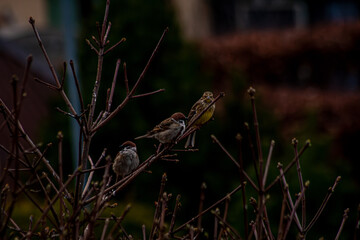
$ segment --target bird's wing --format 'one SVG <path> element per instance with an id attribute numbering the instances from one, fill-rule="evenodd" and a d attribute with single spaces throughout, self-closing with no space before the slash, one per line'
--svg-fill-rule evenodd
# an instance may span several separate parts
<path id="1" fill-rule="evenodd" d="M 168 118 L 164 120 L 159 124 L 157 125 L 147 134 L 152 135 L 156 133 L 161 132 L 169 128 L 169 126 L 173 123 L 173 119 L 172 118 Z"/>
<path id="2" fill-rule="evenodd" d="M 173 118 L 168 118 L 166 119 L 160 123 L 157 127 L 162 130 L 165 130 L 169 128 L 175 121 Z"/>
<path id="3" fill-rule="evenodd" d="M 204 104 L 202 100 L 203 99 L 199 99 L 192 107 L 189 113 L 188 117 L 188 121 L 191 121 L 192 118 L 196 116 L 195 115 L 200 113 L 204 108 Z"/>

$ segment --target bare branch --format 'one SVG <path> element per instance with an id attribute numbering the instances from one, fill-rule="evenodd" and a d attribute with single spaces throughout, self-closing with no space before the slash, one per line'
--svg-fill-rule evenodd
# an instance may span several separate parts
<path id="1" fill-rule="evenodd" d="M 107 118 L 102 121 L 99 122 L 92 130 L 92 132 L 95 132 L 109 121 L 125 106 L 132 97 L 137 89 L 140 83 L 144 77 L 149 67 L 151 62 L 152 62 L 154 57 L 158 50 L 164 38 L 166 33 L 168 32 L 168 28 L 166 28 L 163 33 L 153 52 L 148 61 L 146 65 L 135 84 L 129 93 L 125 98 L 121 104 L 112 112 L 110 114 Z"/>
<path id="2" fill-rule="evenodd" d="M 81 110 L 81 114 L 85 113 L 83 112 L 85 111 L 83 98 L 81 92 L 79 81 L 76 74 L 73 60 L 70 60 L 70 65 L 72 70 L 73 76 L 75 83 L 78 95 L 80 102 Z"/>
<path id="3" fill-rule="evenodd" d="M 165 172 L 162 177 L 160 189 L 157 202 L 156 203 L 156 207 L 153 220 L 153 224 L 150 232 L 149 239 L 153 239 L 154 237 L 158 226 L 157 226 L 160 222 L 159 220 L 161 208 L 161 201 L 163 196 L 166 180 L 167 182 L 167 176 Z"/>
<path id="4" fill-rule="evenodd" d="M 124 79 L 126 91 L 126 95 L 129 95 L 129 90 L 130 92 L 129 87 L 128 80 L 126 63 L 125 61 L 123 65 L 124 75 Z"/>
<path id="5" fill-rule="evenodd" d="M 267 177 L 270 164 L 273 151 L 275 143 L 275 141 L 273 140 L 271 140 L 268 156 L 266 163 L 265 169 L 264 171 L 263 182 L 263 186 L 267 185 L 266 184 L 266 181 Z"/>
<path id="6" fill-rule="evenodd" d="M 36 37 L 39 45 L 47 62 L 53 77 L 56 83 L 56 87 L 61 90 L 59 91 L 63 99 L 68 107 L 70 111 L 73 115 L 77 115 L 76 111 L 75 110 L 67 96 L 63 89 L 62 90 L 61 84 L 55 71 L 55 69 L 50 60 L 41 39 L 37 29 L 36 30 L 35 24 L 35 20 L 31 17 L 30 16 L 29 23 L 30 23 L 32 27 Z"/>
<path id="7" fill-rule="evenodd" d="M 181 196 L 177 194 L 176 201 L 170 224 L 169 231 L 169 236 L 173 236 L 173 231 L 175 224 L 175 220 L 177 211 L 181 204 L 180 205 L 180 200 Z"/>
<path id="8" fill-rule="evenodd" d="M 172 232 L 175 233 L 179 231 L 183 228 L 188 224 L 192 222 L 196 219 L 204 214 L 216 206 L 221 203 L 229 197 L 231 196 L 243 187 L 243 184 L 240 184 L 239 186 L 235 188 L 232 192 L 229 193 L 221 199 L 216 202 L 209 207 L 205 210 L 194 217 L 192 218 L 188 221 L 180 226 L 175 230 Z"/>
<path id="9" fill-rule="evenodd" d="M 338 176 L 335 181 L 332 187 L 329 188 L 327 193 L 323 201 L 315 215 L 308 225 L 304 230 L 304 235 L 308 232 L 317 220 L 321 214 L 330 198 L 339 182 L 340 182 L 341 178 L 341 176 Z"/>
<path id="10" fill-rule="evenodd" d="M 306 143 L 300 151 L 297 158 L 295 157 L 285 168 L 283 173 L 276 177 L 274 181 L 266 187 L 265 192 L 266 192 L 272 187 L 281 179 L 283 175 L 287 173 L 292 166 L 296 163 L 296 159 L 300 157 L 309 146 L 311 146 L 310 140 L 307 140 Z"/>
<path id="11" fill-rule="evenodd" d="M 304 186 L 304 184 L 301 171 L 300 163 L 298 155 L 298 148 L 297 150 L 298 141 L 295 137 L 292 141 L 293 147 L 294 145 L 294 150 L 296 162 L 296 164 L 298 176 L 300 188 L 300 191 L 303 192 Z M 301 224 L 303 230 L 304 229 L 306 224 L 306 199 L 305 194 L 304 194 L 301 201 L 302 203 L 302 220 Z"/>
<path id="12" fill-rule="evenodd" d="M 108 49 L 103 53 L 106 54 L 111 51 L 120 44 L 125 41 L 126 41 L 126 38 L 122 38 L 122 39 Z"/>
<path id="13" fill-rule="evenodd" d="M 130 210 L 132 205 L 128 204 L 119 219 L 118 219 L 114 216 L 112 216 L 113 218 L 116 222 L 105 239 L 111 239 L 112 236 L 115 231 L 115 229 L 116 231 L 127 214 Z"/>
<path id="14" fill-rule="evenodd" d="M 293 219 L 296 213 L 296 210 L 300 203 L 303 196 L 309 185 L 309 181 L 307 184 L 305 184 L 303 191 L 300 193 L 295 203 L 293 208 L 292 209 L 291 213 L 286 226 L 284 231 L 283 238 L 285 240 L 288 232 L 289 232 L 290 227 Z"/>
<path id="15" fill-rule="evenodd" d="M 248 181 L 249 181 L 253 188 L 257 191 L 259 191 L 258 187 L 256 185 L 244 170 L 239 164 L 233 157 L 223 146 L 217 138 L 213 135 L 211 135 L 211 137 L 220 147 L 225 153 L 233 162 L 239 169 L 243 174 L 247 180 Z"/>
<path id="16" fill-rule="evenodd" d="M 121 61 L 119 58 L 116 63 L 116 66 L 113 79 L 110 93 L 108 103 L 106 107 L 106 111 L 109 112 L 110 112 L 111 107 L 113 99 L 115 89 L 116 81 L 119 69 L 119 68 Z"/>
<path id="17" fill-rule="evenodd" d="M 94 51 L 96 54 L 97 55 L 99 55 L 99 52 L 92 44 L 88 39 L 85 39 L 86 43 L 90 46 L 90 49 Z M 96 42 L 98 41 L 94 38 L 92 38 L 96 40 Z"/>
<path id="18" fill-rule="evenodd" d="M 287 200 L 288 204 L 289 211 L 292 211 L 294 208 L 294 203 L 293 203 L 287 182 L 283 173 L 282 165 L 279 162 L 277 166 L 280 172 L 280 175 L 282 175 L 282 179 L 283 187 L 282 186 L 283 193 L 287 196 L 288 202 Z M 295 211 L 295 222 L 297 226 L 299 231 L 302 232 L 303 230 L 303 228 L 298 217 L 297 213 Z"/>
<path id="19" fill-rule="evenodd" d="M 148 96 L 153 95 L 157 93 L 163 92 L 166 90 L 164 89 L 158 89 L 158 90 L 142 94 L 140 94 L 132 96 L 132 98 L 138 98 Z"/>
<path id="20" fill-rule="evenodd" d="M 347 220 L 349 211 L 349 208 L 348 208 L 344 210 L 344 212 L 341 224 L 337 234 L 335 238 L 335 240 L 338 240 L 342 231 L 343 228 L 346 220 Z"/>

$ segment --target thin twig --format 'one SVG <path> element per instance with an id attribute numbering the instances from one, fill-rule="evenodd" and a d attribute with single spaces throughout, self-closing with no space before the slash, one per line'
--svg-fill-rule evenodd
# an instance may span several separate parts
<path id="1" fill-rule="evenodd" d="M 239 167 L 240 177 L 241 182 L 243 182 L 244 186 L 242 189 L 242 199 L 243 217 L 244 221 L 243 221 L 245 232 L 245 239 L 249 238 L 248 237 L 249 231 L 248 226 L 249 226 L 247 210 L 247 204 L 245 186 L 246 186 L 245 177 L 243 166 L 242 146 L 242 137 L 239 132 L 235 137 L 238 145 L 238 160 L 240 168 Z M 257 186 L 254 183 L 255 187 Z"/>
<path id="2" fill-rule="evenodd" d="M 266 163 L 265 169 L 264 171 L 263 182 L 263 186 L 267 185 L 266 184 L 266 182 L 268 174 L 270 164 L 271 160 L 274 147 L 275 143 L 275 141 L 273 140 L 271 140 L 268 156 Z"/>
<path id="3" fill-rule="evenodd" d="M 91 36 L 91 39 L 94 40 L 98 47 L 99 45 L 100 47 L 100 44 L 98 40 L 97 40 L 95 36 Z"/>
<path id="4" fill-rule="evenodd" d="M 102 46 L 104 46 L 106 42 L 108 34 L 106 34 L 106 26 L 108 19 L 109 10 L 110 4 L 110 0 L 107 0 L 106 3 L 105 11 L 100 33 L 101 33 L 100 38 Z"/>
<path id="5" fill-rule="evenodd" d="M 64 68 L 61 80 L 60 85 L 58 88 L 59 90 L 63 90 L 64 85 L 65 81 L 67 66 L 66 62 L 64 62 L 63 65 L 63 70 Z"/>
<path id="6" fill-rule="evenodd" d="M 119 68 L 121 61 L 119 58 L 116 63 L 116 65 L 113 79 L 111 89 L 109 98 L 108 103 L 106 107 L 106 111 L 109 112 L 110 112 L 112 104 L 114 94 L 115 90 L 116 82 L 119 69 Z"/>
<path id="7" fill-rule="evenodd" d="M 229 197 L 225 200 L 225 204 L 223 217 L 221 221 L 224 222 L 226 222 L 226 220 L 228 212 L 229 205 L 230 199 L 230 197 Z M 224 230 L 223 226 L 221 226 L 220 231 L 218 236 L 218 240 L 221 240 L 223 232 L 224 232 Z"/>
<path id="8" fill-rule="evenodd" d="M 252 138 L 251 136 L 249 124 L 246 121 L 244 124 L 245 129 L 247 133 L 248 138 L 248 142 L 251 152 L 252 160 L 254 165 L 254 169 L 255 171 L 256 177 L 258 184 L 258 188 L 257 192 L 262 191 L 262 189 L 260 189 L 260 180 L 259 171 L 258 167 L 257 160 L 253 143 L 252 142 Z"/>
<path id="9" fill-rule="evenodd" d="M 293 203 L 289 188 L 287 182 L 283 173 L 282 164 L 278 163 L 278 168 L 282 177 L 283 188 L 282 189 L 286 195 L 288 200 L 288 204 L 289 211 L 293 211 L 291 210 L 294 209 L 294 203 Z M 299 231 L 302 232 L 303 230 L 303 228 L 298 217 L 297 213 L 295 211 L 295 222 L 297 226 Z"/>
<path id="10" fill-rule="evenodd" d="M 126 41 L 126 38 L 123 38 L 115 44 L 104 52 L 104 55 L 111 51 L 120 44 L 125 41 Z M 110 23 L 109 24 L 110 26 Z"/>
<path id="11" fill-rule="evenodd" d="M 34 80 L 41 84 L 42 84 L 49 88 L 53 90 L 58 91 L 59 89 L 58 87 L 44 81 L 36 77 L 34 77 Z"/>
<path id="12" fill-rule="evenodd" d="M 86 184 L 82 192 L 82 194 L 81 198 L 84 199 L 84 197 L 87 192 L 93 177 L 94 171 L 92 171 L 89 176 L 87 180 Z M 89 155 L 88 159 L 90 163 L 90 167 L 91 165 L 90 169 L 92 170 L 94 169 L 94 165 L 92 161 L 90 156 Z"/>
<path id="13" fill-rule="evenodd" d="M 300 192 L 303 192 L 304 186 L 303 178 L 302 175 L 301 170 L 300 163 L 298 155 L 298 148 L 297 150 L 298 140 L 295 138 L 291 140 L 294 147 L 294 151 L 296 162 L 296 164 L 298 176 L 300 188 Z M 306 225 L 306 199 L 305 194 L 304 194 L 301 201 L 302 203 L 302 219 L 301 223 L 302 229 L 304 229 Z"/>
<path id="14" fill-rule="evenodd" d="M 304 230 L 304 236 L 308 232 L 317 220 L 321 214 L 330 198 L 339 182 L 340 182 L 341 178 L 341 176 L 338 176 L 335 181 L 332 187 L 329 187 L 328 191 L 323 201 L 318 210 L 313 218 Z"/>
<path id="15" fill-rule="evenodd" d="M 86 43 L 90 46 L 90 49 L 94 51 L 96 54 L 97 55 L 99 55 L 99 52 L 92 44 L 88 39 L 85 39 Z"/>
<path id="16" fill-rule="evenodd" d="M 259 191 L 258 187 L 256 185 L 244 170 L 235 159 L 225 148 L 220 142 L 214 135 L 211 135 L 211 137 L 219 146 L 230 159 L 241 171 L 247 180 L 248 181 L 249 181 L 252 187 L 257 191 Z"/>
<path id="17" fill-rule="evenodd" d="M 259 128 L 259 124 L 257 116 L 255 101 L 255 92 L 256 92 L 254 88 L 250 87 L 248 90 L 248 93 L 250 97 L 251 101 L 252 110 L 253 114 L 254 126 L 255 130 L 255 134 L 257 149 L 258 156 L 259 162 L 259 188 L 261 189 L 260 196 L 264 194 L 262 192 L 264 191 L 262 181 L 263 183 L 262 177 L 263 179 L 263 157 L 261 145 L 260 133 Z M 259 203 L 262 204 L 262 201 Z M 262 214 L 261 211 L 260 214 Z M 261 239 L 261 234 L 260 237 Z"/>
<path id="18" fill-rule="evenodd" d="M 288 233 L 290 229 L 291 224 L 296 212 L 296 210 L 300 203 L 303 196 L 309 185 L 309 182 L 307 182 L 304 186 L 304 188 L 302 192 L 300 194 L 296 201 L 292 210 L 286 226 L 284 231 L 283 238 L 285 240 Z"/>
<path id="19" fill-rule="evenodd" d="M 114 215 L 113 218 L 115 221 L 116 219 L 116 224 L 114 224 L 114 225 L 105 239 L 112 239 L 112 236 L 115 231 L 116 230 L 117 230 L 122 221 L 130 210 L 132 205 L 128 204 L 125 209 L 121 216 L 117 219 Z"/>
<path id="20" fill-rule="evenodd" d="M 356 219 L 354 231 L 354 240 L 356 240 L 359 233 L 360 227 L 360 204 L 358 204 L 357 208 Z"/>
<path id="21" fill-rule="evenodd" d="M 104 46 L 107 45 L 108 41 L 108 39 L 107 41 L 108 37 L 111 27 L 111 22 L 109 21 L 107 25 L 107 26 L 104 37 L 103 44 Z"/>
<path id="22" fill-rule="evenodd" d="M 240 240 L 242 239 L 239 233 L 228 223 L 222 219 L 220 215 L 218 215 L 216 211 L 212 211 L 211 213 L 215 215 L 214 216 L 220 221 L 220 223 L 224 225 L 231 230 L 231 231 L 236 237 L 236 239 Z M 219 238 L 221 237 L 219 234 Z"/>
<path id="23" fill-rule="evenodd" d="M 265 192 L 266 192 L 271 188 L 281 179 L 283 175 L 287 173 L 296 162 L 296 159 L 300 157 L 304 152 L 307 148 L 311 146 L 310 140 L 307 140 L 306 143 L 300 151 L 297 158 L 295 156 L 294 158 L 285 168 L 283 172 L 283 174 L 278 175 L 273 182 L 266 187 Z"/>
<path id="24" fill-rule="evenodd" d="M 150 92 L 142 94 L 138 94 L 131 97 L 134 98 L 132 99 L 137 98 L 148 96 L 153 95 L 157 93 L 163 92 L 166 90 L 164 89 L 160 89 Z"/>
<path id="25" fill-rule="evenodd" d="M 18 100 L 17 105 L 19 109 L 19 113 L 17 114 L 20 114 L 21 107 L 23 100 L 26 95 L 25 88 L 26 90 L 27 81 L 28 83 L 30 69 L 33 58 L 32 55 L 29 55 L 27 58 L 27 63 L 26 61 L 25 69 L 22 81 L 22 87 L 21 85 L 20 95 Z"/>
<path id="26" fill-rule="evenodd" d="M 344 210 L 344 212 L 341 224 L 339 229 L 335 238 L 335 240 L 338 240 L 343 229 L 345 223 L 348 217 L 349 209 L 350 208 L 348 208 Z"/>
<path id="27" fill-rule="evenodd" d="M 161 213 L 159 219 L 159 240 L 163 240 L 164 239 L 165 225 L 165 216 L 167 208 L 167 202 L 170 194 L 168 195 L 165 191 L 161 199 Z"/>
<path id="28" fill-rule="evenodd" d="M 105 238 L 107 228 L 109 224 L 109 218 L 106 218 L 103 229 L 101 237 L 101 240 L 104 240 Z"/>
<path id="29" fill-rule="evenodd" d="M 177 211 L 181 204 L 180 205 L 180 200 L 181 196 L 179 195 L 177 195 L 176 200 L 175 206 L 173 212 L 170 224 L 169 230 L 169 234 L 172 238 L 173 236 L 173 231 L 175 224 L 176 215 Z"/>
<path id="30" fill-rule="evenodd" d="M 146 240 L 146 228 L 144 223 L 142 226 L 142 239 L 145 240 Z"/>
<path id="31" fill-rule="evenodd" d="M 287 203 L 286 199 L 287 195 L 285 194 L 283 194 L 283 198 L 281 210 L 280 215 L 280 217 L 278 229 L 278 235 L 277 239 L 279 240 L 282 239 L 284 229 L 283 228 L 284 220 L 285 216 L 286 204 Z"/>
<path id="32" fill-rule="evenodd" d="M 259 239 L 258 234 L 256 227 L 256 225 L 254 221 L 251 221 L 249 225 L 250 225 L 251 229 L 248 239 L 249 240 L 253 239 L 252 238 L 252 235 L 254 235 L 255 240 L 258 240 Z"/>
<path id="33" fill-rule="evenodd" d="M 123 65 L 124 75 L 124 80 L 126 92 L 126 95 L 129 95 L 129 86 L 127 72 L 127 66 L 125 61 Z"/>
<path id="34" fill-rule="evenodd" d="M 214 223 L 214 237 L 213 235 L 214 240 L 217 240 L 218 236 L 218 225 L 219 221 L 217 217 L 216 219 L 216 215 L 220 215 L 220 211 L 219 208 L 216 208 L 214 212 L 215 213 L 214 216 L 215 214 Z"/>
<path id="35" fill-rule="evenodd" d="M 243 184 L 239 184 L 234 190 L 227 194 L 222 198 L 213 204 L 202 212 L 197 215 L 189 220 L 187 222 L 183 224 L 173 231 L 173 233 L 175 233 L 179 231 L 183 228 L 188 224 L 192 222 L 196 219 L 204 214 L 210 210 L 214 207 L 223 202 L 226 198 L 230 197 L 239 190 L 243 187 Z"/>
<path id="36" fill-rule="evenodd" d="M 21 234 L 24 239 L 25 236 L 23 229 L 22 231 L 21 229 L 11 217 L 9 217 L 9 220 L 14 227 L 16 231 L 17 231 Z M 5 215 L 7 214 L 4 210 L 3 213 Z"/>
<path id="37" fill-rule="evenodd" d="M 154 215 L 153 220 L 153 224 L 150 232 L 149 239 L 153 239 L 157 229 L 159 223 L 159 219 L 161 211 L 161 202 L 162 200 L 165 187 L 165 184 L 167 180 L 167 176 L 165 172 L 162 177 L 159 193 L 157 203 L 156 201 L 156 206 Z"/>
<path id="38" fill-rule="evenodd" d="M 268 215 L 267 210 L 266 204 L 264 204 L 263 211 L 264 214 L 262 223 L 263 225 L 264 231 L 268 240 L 273 240 L 275 239 L 273 233 L 272 233 L 270 224 Z"/>
<path id="39" fill-rule="evenodd" d="M 73 76 L 75 83 L 78 95 L 80 102 L 81 110 L 81 114 L 83 114 L 85 110 L 84 105 L 84 103 L 80 87 L 80 84 L 78 79 L 76 73 L 73 60 L 70 60 L 70 64 L 73 75 Z"/>

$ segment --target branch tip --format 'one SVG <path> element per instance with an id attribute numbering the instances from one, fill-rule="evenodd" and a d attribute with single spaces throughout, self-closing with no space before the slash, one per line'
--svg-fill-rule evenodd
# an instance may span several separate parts
<path id="1" fill-rule="evenodd" d="M 235 137 L 235 139 L 239 141 L 242 140 L 242 135 L 239 133 L 237 133 Z"/>
<path id="2" fill-rule="evenodd" d="M 29 23 L 32 25 L 36 24 L 35 23 L 35 19 L 32 17 L 29 18 Z"/>
<path id="3" fill-rule="evenodd" d="M 62 140 L 64 136 L 62 132 L 63 131 L 59 131 L 57 134 L 57 138 L 60 140 Z"/>
<path id="4" fill-rule="evenodd" d="M 31 54 L 29 54 L 27 58 L 27 62 L 30 63 L 33 61 L 33 55 Z"/>
<path id="5" fill-rule="evenodd" d="M 255 96 L 256 90 L 252 87 L 250 87 L 247 91 L 249 95 L 249 96 L 253 98 Z"/>

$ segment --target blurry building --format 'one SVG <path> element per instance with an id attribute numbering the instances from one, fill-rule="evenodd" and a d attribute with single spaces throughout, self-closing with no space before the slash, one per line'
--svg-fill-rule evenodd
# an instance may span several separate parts
<path id="1" fill-rule="evenodd" d="M 46 82 L 53 83 L 51 73 L 29 22 L 29 17 L 32 16 L 35 20 L 42 39 L 54 66 L 57 67 L 62 64 L 63 48 L 63 41 L 60 32 L 50 26 L 47 14 L 47 0 L 41 0 L 26 1 L 18 0 L 2 0 L 0 3 L 0 70 L 1 74 L 0 81 L 0 97 L 10 109 L 12 108 L 13 96 L 10 81 L 15 74 L 20 80 L 19 85 L 21 86 L 25 68 L 27 57 L 31 54 L 33 58 L 26 90 L 26 96 L 23 102 L 20 120 L 27 132 L 31 137 L 36 139 L 40 127 L 49 112 L 49 99 L 56 94 L 52 91 L 33 80 L 36 77 Z M 0 120 L 0 144 L 6 147 L 9 147 L 11 140 L 2 114 Z M 0 151 L 0 160 L 4 159 L 6 155 L 4 151 Z M 1 167 L 2 161 L 0 162 Z"/>
<path id="2" fill-rule="evenodd" d="M 185 7 L 177 7 L 177 13 L 185 36 L 188 40 L 197 42 L 201 50 L 205 69 L 212 69 L 216 88 L 232 94 L 234 79 L 234 72 L 238 72 L 243 77 L 237 81 L 246 81 L 245 86 L 253 85 L 257 88 L 264 99 L 264 103 L 278 118 L 282 127 L 281 131 L 286 139 L 291 139 L 301 126 L 309 111 L 316 114 L 318 131 L 329 134 L 334 138 L 334 151 L 339 151 L 356 162 L 355 148 L 350 148 L 360 132 L 359 114 L 360 104 L 360 2 L 353 0 L 340 0 L 322 1 L 300 0 L 289 1 L 283 0 L 225 0 L 221 1 L 211 0 L 188 0 L 199 8 L 195 11 L 187 11 Z M 196 21 L 196 16 L 201 16 L 202 21 L 207 20 L 203 27 L 190 20 Z M 187 1 L 178 0 L 176 5 L 185 5 Z M 197 34 L 202 28 L 206 29 L 206 34 L 201 35 Z M 237 97 L 242 98 L 244 92 L 239 92 Z M 195 16 L 188 16 L 191 12 Z"/>

